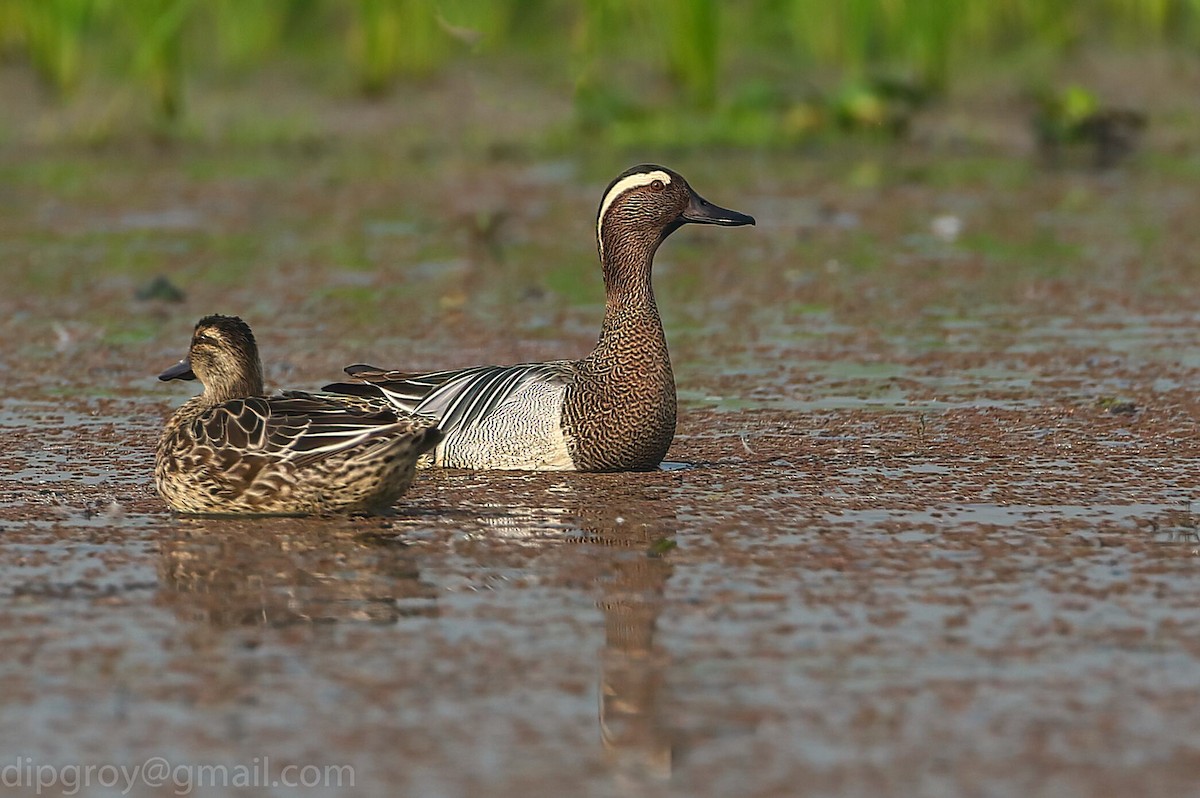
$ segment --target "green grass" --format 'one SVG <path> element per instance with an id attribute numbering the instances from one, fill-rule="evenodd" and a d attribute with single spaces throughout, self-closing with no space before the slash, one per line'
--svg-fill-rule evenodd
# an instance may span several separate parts
<path id="1" fill-rule="evenodd" d="M 9 27 L 5 35 L 13 49 L 21 48 L 31 64 L 46 83 L 61 94 L 67 94 L 74 90 L 81 80 L 84 67 L 84 46 L 98 5 L 92 0 L 18 0 L 10 3 L 6 11 L 5 24 Z"/>
<path id="2" fill-rule="evenodd" d="M 103 81 L 125 87 L 162 119 L 171 122 L 185 117 L 190 86 L 243 78 L 270 64 L 307 63 L 306 74 L 320 74 L 325 91 L 352 86 L 367 97 L 385 94 L 401 81 L 427 80 L 459 62 L 489 68 L 486 59 L 516 58 L 533 65 L 550 88 L 574 92 L 581 129 L 623 145 L 787 145 L 816 133 L 899 132 L 922 101 L 942 91 L 967 67 L 982 68 L 1025 50 L 1062 58 L 1086 45 L 1131 48 L 1173 45 L 1191 49 L 1200 31 L 1200 0 L 978 0 L 971 2 L 935 0 L 747 0 L 739 3 L 699 0 L 354 0 L 5 0 L 0 3 L 0 53 L 26 62 L 65 102 L 86 81 Z"/>
<path id="3" fill-rule="evenodd" d="M 420 0 L 359 0 L 351 28 L 351 54 L 357 69 L 360 87 L 365 94 L 378 94 L 386 91 L 394 80 L 402 75 L 420 76 L 432 72 L 444 58 L 448 42 L 439 27 L 433 4 Z"/>

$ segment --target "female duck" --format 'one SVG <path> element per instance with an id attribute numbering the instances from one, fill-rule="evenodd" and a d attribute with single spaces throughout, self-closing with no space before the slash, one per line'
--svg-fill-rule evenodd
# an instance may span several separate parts
<path id="1" fill-rule="evenodd" d="M 302 514 L 337 511 L 368 512 L 386 509 L 409 488 L 417 459 L 442 439 L 434 420 L 403 413 L 384 404 L 350 397 L 292 392 L 265 397 L 261 362 L 251 330 L 240 318 L 216 315 L 204 318 L 196 325 L 187 358 L 160 375 L 161 380 L 200 379 L 205 390 L 179 408 L 166 426 L 156 449 L 155 482 L 160 495 L 173 509 L 185 513 Z"/>
<path id="2" fill-rule="evenodd" d="M 591 353 L 580 360 L 477 367 L 422 374 L 387 371 L 364 365 L 349 366 L 345 371 L 358 381 L 326 386 L 326 390 L 365 397 L 383 397 L 401 410 L 436 417 L 446 436 L 433 453 L 434 464 L 457 468 L 603 471 L 651 470 L 662 461 L 673 439 L 676 421 L 676 392 L 667 346 L 651 283 L 652 260 L 661 242 L 685 223 L 737 226 L 754 224 L 753 217 L 713 205 L 698 195 L 679 174 L 658 165 L 640 165 L 623 172 L 607 188 L 597 214 L 597 244 L 606 287 L 606 306 L 599 339 Z"/>

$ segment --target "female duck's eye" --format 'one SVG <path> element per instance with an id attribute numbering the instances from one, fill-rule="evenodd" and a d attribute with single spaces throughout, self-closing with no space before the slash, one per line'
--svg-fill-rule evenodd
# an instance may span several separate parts
<path id="1" fill-rule="evenodd" d="M 650 185 L 651 189 L 656 192 L 662 191 L 665 187 L 663 181 L 655 179 Z"/>

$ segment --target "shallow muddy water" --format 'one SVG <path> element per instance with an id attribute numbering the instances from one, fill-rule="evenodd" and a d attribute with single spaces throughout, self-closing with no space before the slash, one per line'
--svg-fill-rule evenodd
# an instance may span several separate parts
<path id="1" fill-rule="evenodd" d="M 1195 198 L 1185 172 L 1147 164 L 1111 175 L 1038 172 L 1018 155 L 946 163 L 919 153 L 899 153 L 877 186 L 853 185 L 862 154 L 667 158 L 711 200 L 759 215 L 757 229 L 680 231 L 662 248 L 655 274 L 683 402 L 678 434 L 663 471 L 620 475 L 423 473 L 393 517 L 247 520 L 173 518 L 150 487 L 151 447 L 164 418 L 192 389 L 152 378 L 181 355 L 196 318 L 211 312 L 241 313 L 257 330 L 272 385 L 313 389 L 353 361 L 419 368 L 582 355 L 598 330 L 602 290 L 589 233 L 602 186 L 626 164 L 535 160 L 413 161 L 378 148 L 222 156 L 206 152 L 10 152 L 0 242 L 11 283 L 0 302 L 3 455 L 0 459 L 0 752 L 32 765 L 135 765 L 159 756 L 176 768 L 159 787 L 142 778 L 131 795 L 172 794 L 203 777 L 197 766 L 262 767 L 256 778 L 280 781 L 285 766 L 349 766 L 338 777 L 368 795 L 746 795 L 1104 796 L 1194 794 L 1200 759 L 1200 527 L 1191 507 L 1200 473 Z M 185 302 L 134 298 L 158 274 L 184 290 Z M 945 212 L 962 215 L 962 238 L 939 241 L 929 223 Z M 345 794 L 326 781 L 297 795 Z"/>

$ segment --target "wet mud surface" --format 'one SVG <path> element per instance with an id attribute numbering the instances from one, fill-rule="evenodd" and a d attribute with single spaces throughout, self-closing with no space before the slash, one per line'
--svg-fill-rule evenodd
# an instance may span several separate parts
<path id="1" fill-rule="evenodd" d="M 681 393 L 680 429 L 663 471 L 609 475 L 424 472 L 392 517 L 242 520 L 173 518 L 150 486 L 153 440 L 190 386 L 158 385 L 152 376 L 179 357 L 195 320 L 208 312 L 241 313 L 256 328 L 273 385 L 313 389 L 355 360 L 418 368 L 582 355 L 598 329 L 601 289 L 588 234 L 606 169 L 598 166 L 508 162 L 426 167 L 337 153 L 312 161 L 289 154 L 249 177 L 203 157 L 83 158 L 84 176 L 62 182 L 19 171 L 0 234 L 16 284 L 0 301 L 4 390 L 0 466 L 0 751 L 46 763 L 135 763 L 159 755 L 176 764 L 350 764 L 363 795 L 744 795 L 1106 796 L 1194 794 L 1200 769 L 1200 525 L 1191 505 L 1200 478 L 1198 293 L 1191 274 L 1196 203 L 1190 186 L 1156 170 L 1104 176 L 1026 172 L 1006 189 L 968 176 L 942 189 L 900 178 L 866 190 L 829 180 L 842 167 L 736 159 L 719 169 L 699 159 L 674 163 L 711 200 L 757 214 L 760 227 L 746 231 L 682 230 L 661 249 L 656 279 Z M 160 272 L 186 292 L 183 304 L 133 297 Z M 952 211 L 965 220 L 962 240 L 938 240 L 929 220 Z M 132 794 L 172 794 L 142 784 Z"/>

